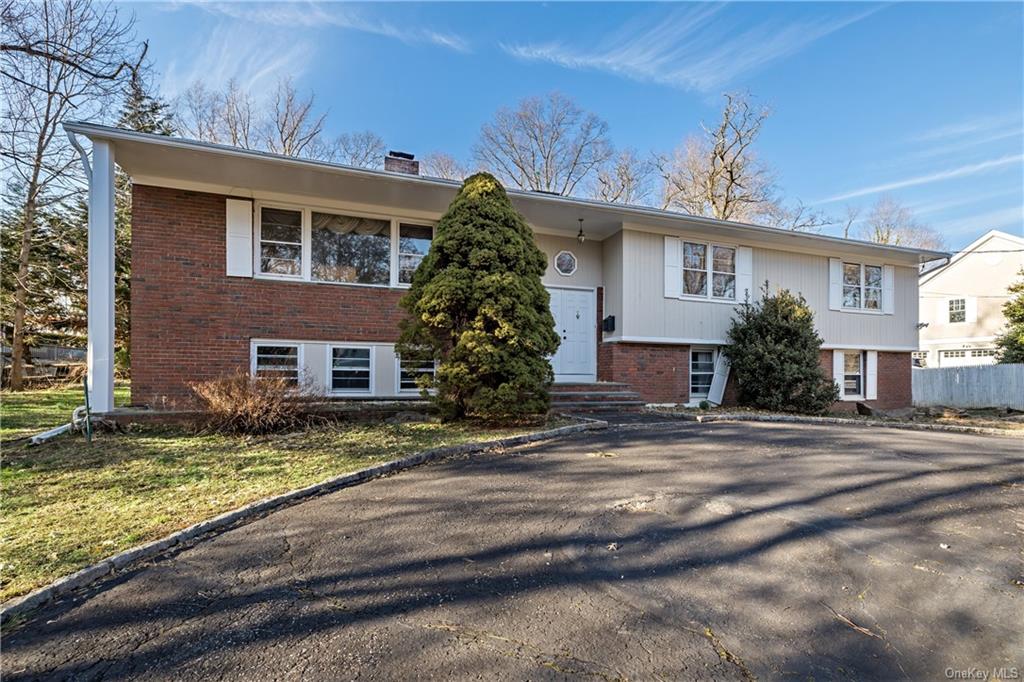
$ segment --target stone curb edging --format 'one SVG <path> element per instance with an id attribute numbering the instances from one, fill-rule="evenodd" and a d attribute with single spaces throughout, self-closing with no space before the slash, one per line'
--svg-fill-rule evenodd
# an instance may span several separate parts
<path id="1" fill-rule="evenodd" d="M 837 417 L 825 417 L 786 415 L 770 415 L 735 413 L 698 415 L 687 413 L 655 412 L 657 414 L 687 421 L 702 423 L 710 423 L 720 421 L 775 422 L 833 424 L 921 431 L 934 431 L 996 436 L 1012 438 L 1024 438 L 1024 432 L 998 428 L 892 421 L 894 422 L 860 420 Z"/>
<path id="2" fill-rule="evenodd" d="M 85 587 L 140 560 L 152 558 L 175 546 L 183 546 L 205 534 L 224 530 L 283 506 L 368 481 L 389 474 L 453 456 L 477 454 L 497 449 L 512 447 L 582 432 L 605 429 L 609 426 L 606 421 L 574 416 L 579 423 L 538 432 L 481 442 L 435 448 L 338 476 L 308 486 L 256 501 L 177 531 L 163 538 L 128 549 L 64 577 L 24 595 L 12 598 L 0 605 L 0 623 L 7 623 L 11 618 L 25 614 L 75 590 Z"/>

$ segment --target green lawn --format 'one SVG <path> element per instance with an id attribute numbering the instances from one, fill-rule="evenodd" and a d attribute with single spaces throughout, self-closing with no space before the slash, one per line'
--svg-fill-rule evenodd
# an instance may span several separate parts
<path id="1" fill-rule="evenodd" d="M 0 520 L 0 600 L 16 596 L 122 550 L 264 497 L 324 480 L 329 477 L 433 447 L 493 439 L 544 427 L 486 429 L 469 425 L 442 425 L 435 423 L 330 425 L 304 432 L 256 438 L 194 434 L 168 428 L 134 427 L 124 434 L 98 433 L 90 448 L 81 436 L 62 436 L 42 446 L 6 445 L 0 474 L 3 490 L 2 513 Z M 29 425 L 29 415 L 42 415 L 49 406 L 73 399 L 36 392 L 40 405 L 31 404 L 26 393 L 16 401 L 20 424 Z"/>
<path id="2" fill-rule="evenodd" d="M 83 393 L 81 385 L 57 388 L 32 390 L 17 392 L 3 391 L 0 395 L 0 441 L 6 441 L 31 435 L 70 422 L 73 410 L 84 403 Z M 115 387 L 115 404 L 119 406 L 129 404 L 129 385 L 120 384 Z"/>

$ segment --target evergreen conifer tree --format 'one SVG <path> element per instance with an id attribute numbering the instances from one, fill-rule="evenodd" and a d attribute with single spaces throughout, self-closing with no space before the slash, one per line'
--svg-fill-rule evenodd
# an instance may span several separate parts
<path id="1" fill-rule="evenodd" d="M 555 332 L 548 294 L 541 281 L 547 263 L 523 217 L 513 207 L 502 185 L 491 174 L 479 173 L 468 178 L 437 225 L 431 248 L 414 275 L 410 290 L 401 301 L 408 314 L 403 324 L 398 350 L 405 360 L 437 360 L 436 375 L 421 378 L 421 387 L 434 389 L 432 398 L 446 420 L 467 416 L 494 421 L 507 421 L 547 412 L 553 372 L 548 359 L 557 349 L 560 340 Z"/>
<path id="2" fill-rule="evenodd" d="M 783 289 L 772 295 L 766 281 L 761 299 L 753 304 L 746 302 L 733 320 L 728 335 L 729 343 L 724 349 L 736 378 L 738 400 L 741 405 L 762 409 L 813 414 L 826 412 L 839 396 L 835 383 L 827 377 L 820 364 L 821 339 L 814 327 L 813 313 L 803 297 Z"/>
<path id="3" fill-rule="evenodd" d="M 1009 287 L 1008 291 L 1012 296 L 1002 307 L 1003 313 L 1007 320 L 1006 328 L 997 338 L 995 343 L 998 348 L 998 363 L 1024 363 L 1024 268 L 1018 272 L 1021 279 Z"/>

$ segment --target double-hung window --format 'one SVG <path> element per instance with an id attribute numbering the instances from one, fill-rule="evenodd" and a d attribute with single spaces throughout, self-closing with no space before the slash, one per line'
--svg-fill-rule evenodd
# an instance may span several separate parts
<path id="1" fill-rule="evenodd" d="M 842 266 L 843 288 L 843 308 L 850 308 L 881 311 L 882 302 L 883 275 L 881 266 L 844 262 Z"/>
<path id="2" fill-rule="evenodd" d="M 398 280 L 399 284 L 410 284 L 414 273 L 429 250 L 433 234 L 432 228 L 428 226 L 417 225 L 402 223 L 399 227 L 399 241 L 398 246 L 399 272 Z"/>
<path id="3" fill-rule="evenodd" d="M 299 360 L 298 346 L 294 344 L 258 344 L 254 347 L 253 372 L 255 376 L 264 378 L 281 379 L 292 385 L 298 385 L 299 373 Z"/>
<path id="4" fill-rule="evenodd" d="M 335 346 L 331 348 L 331 391 L 341 393 L 370 393 L 372 386 L 372 358 L 371 347 L 357 347 Z"/>
<path id="5" fill-rule="evenodd" d="M 265 207 L 261 210 L 260 220 L 259 259 L 259 271 L 264 274 L 280 276 L 302 277 L 302 211 Z"/>
<path id="6" fill-rule="evenodd" d="M 717 299 L 736 300 L 736 248 L 697 242 L 684 241 L 682 245 L 682 293 L 687 296 L 709 297 Z"/>
<path id="7" fill-rule="evenodd" d="M 715 365 L 714 351 L 709 349 L 692 349 L 690 358 L 690 398 L 706 398 L 709 394 L 714 375 Z"/>
<path id="8" fill-rule="evenodd" d="M 949 323 L 961 323 L 966 321 L 966 299 L 962 298 L 950 299 L 948 305 Z"/>
<path id="9" fill-rule="evenodd" d="M 418 379 L 422 376 L 434 376 L 436 368 L 433 360 L 425 361 L 402 360 L 399 355 L 397 359 L 399 374 L 399 392 L 414 392 L 419 390 Z"/>
<path id="10" fill-rule="evenodd" d="M 386 285 L 390 283 L 391 244 L 391 221 L 314 211 L 311 215 L 311 239 L 312 243 L 311 270 L 312 279 L 316 281 Z"/>
<path id="11" fill-rule="evenodd" d="M 862 352 L 852 352 L 848 351 L 843 353 L 843 395 L 849 397 L 864 396 L 864 364 Z"/>

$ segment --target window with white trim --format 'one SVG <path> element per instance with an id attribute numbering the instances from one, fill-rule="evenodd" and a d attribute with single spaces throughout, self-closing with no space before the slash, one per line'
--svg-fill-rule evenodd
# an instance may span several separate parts
<path id="1" fill-rule="evenodd" d="M 706 398 L 709 394 L 714 375 L 715 355 L 712 349 L 691 349 L 690 360 L 690 398 Z"/>
<path id="2" fill-rule="evenodd" d="M 736 300 L 736 248 L 708 243 L 685 241 L 682 244 L 682 261 L 681 265 L 682 283 L 682 294 L 686 296 L 705 297 L 726 300 Z"/>
<path id="3" fill-rule="evenodd" d="M 399 226 L 399 242 L 398 246 L 399 274 L 398 280 L 399 284 L 411 284 L 413 275 L 416 270 L 429 250 L 433 235 L 433 227 L 427 226 L 402 223 Z"/>
<path id="4" fill-rule="evenodd" d="M 293 385 L 298 385 L 299 371 L 298 346 L 294 344 L 256 344 L 254 348 L 253 372 L 255 376 L 263 378 L 282 379 Z"/>
<path id="5" fill-rule="evenodd" d="M 858 397 L 864 395 L 864 354 L 861 352 L 853 352 L 847 351 L 843 353 L 843 394 L 847 397 Z"/>
<path id="6" fill-rule="evenodd" d="M 312 211 L 311 216 L 311 278 L 316 281 L 386 285 L 390 283 L 391 245 L 391 221 L 349 215 Z"/>
<path id="7" fill-rule="evenodd" d="M 962 298 L 957 299 L 950 299 L 948 303 L 948 307 L 949 323 L 961 323 L 966 321 L 966 299 Z"/>
<path id="8" fill-rule="evenodd" d="M 915 351 L 911 353 L 913 367 L 925 367 L 927 363 L 928 353 L 927 351 Z"/>
<path id="9" fill-rule="evenodd" d="M 427 376 L 434 377 L 436 370 L 436 366 L 433 360 L 426 361 L 402 360 L 400 356 L 396 356 L 399 379 L 399 392 L 415 392 L 419 391 L 418 380 L 421 376 Z"/>
<path id="10" fill-rule="evenodd" d="M 311 282 L 386 287 L 406 287 L 411 283 L 413 274 L 429 250 L 434 231 L 430 225 L 407 223 L 384 216 L 364 215 L 327 209 L 258 204 L 259 225 L 253 252 L 256 276 L 295 279 Z"/>
<path id="11" fill-rule="evenodd" d="M 331 350 L 331 382 L 330 386 L 332 392 L 341 393 L 369 393 L 372 388 L 372 359 L 371 348 L 365 347 L 333 346 Z"/>
<path id="12" fill-rule="evenodd" d="M 260 211 L 259 272 L 270 275 L 296 277 L 302 277 L 302 211 L 264 207 Z"/>
<path id="13" fill-rule="evenodd" d="M 850 308 L 881 311 L 882 305 L 883 272 L 881 266 L 856 263 L 842 262 L 842 272 L 843 294 L 842 304 L 844 308 Z"/>

